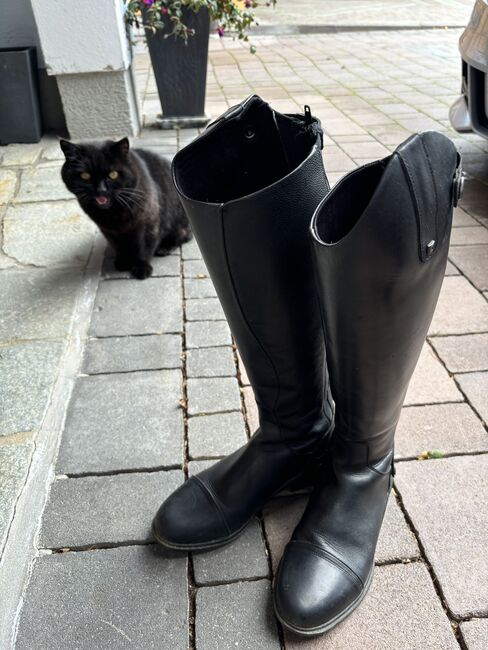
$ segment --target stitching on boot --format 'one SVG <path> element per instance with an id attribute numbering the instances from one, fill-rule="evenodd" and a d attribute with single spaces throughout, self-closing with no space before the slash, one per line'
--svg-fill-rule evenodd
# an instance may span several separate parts
<path id="1" fill-rule="evenodd" d="M 217 497 L 214 493 L 212 489 L 208 486 L 197 476 L 192 477 L 204 493 L 205 495 L 216 508 L 220 516 L 222 522 L 230 535 L 232 531 L 228 524 L 224 513 Z"/>
<path id="2" fill-rule="evenodd" d="M 242 318 L 248 330 L 255 340 L 270 364 L 276 380 L 277 390 L 276 396 L 273 404 L 272 411 L 273 415 L 278 423 L 278 427 L 280 434 L 280 438 L 282 437 L 281 424 L 277 417 L 276 408 L 280 397 L 281 389 L 280 378 L 274 363 L 271 357 L 254 331 L 244 313 L 231 269 L 227 246 L 224 213 L 224 205 L 221 203 L 220 210 L 220 214 L 222 234 L 224 249 L 224 253 L 227 269 L 234 296 Z"/>
<path id="3" fill-rule="evenodd" d="M 435 201 L 435 211 L 434 218 L 435 230 L 436 242 L 434 246 L 434 250 L 438 248 L 440 238 L 438 224 L 438 215 L 439 205 L 437 188 L 431 160 L 424 142 L 422 135 L 421 135 L 420 139 L 422 147 L 423 148 L 428 165 L 431 177 L 432 185 L 434 189 Z"/>
<path id="4" fill-rule="evenodd" d="M 398 152 L 398 156 L 407 181 L 407 184 L 414 208 L 414 211 L 416 216 L 418 232 L 418 252 L 420 260 L 423 261 L 423 257 L 421 237 L 423 222 L 414 182 L 407 162 L 403 156 Z"/>
<path id="5" fill-rule="evenodd" d="M 351 578 L 359 585 L 361 590 L 364 588 L 364 582 L 352 569 L 339 558 L 329 551 L 309 542 L 296 540 L 292 540 L 289 544 L 297 544 L 305 547 L 316 556 L 329 561 L 340 570 Z"/>

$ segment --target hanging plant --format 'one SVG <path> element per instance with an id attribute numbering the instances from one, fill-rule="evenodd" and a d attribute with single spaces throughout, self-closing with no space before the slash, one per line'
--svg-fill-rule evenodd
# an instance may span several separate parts
<path id="1" fill-rule="evenodd" d="M 187 41 L 195 32 L 184 23 L 184 8 L 197 12 L 202 8 L 206 8 L 212 21 L 217 24 L 216 31 L 221 38 L 228 33 L 242 41 L 249 42 L 248 31 L 252 25 L 257 24 L 254 11 L 259 5 L 274 6 L 278 0 L 267 0 L 263 3 L 256 0 L 125 0 L 125 19 L 128 24 L 153 33 L 157 31 L 166 31 L 165 38 L 172 36 L 180 37 Z M 255 48 L 251 45 L 251 51 L 255 52 Z"/>

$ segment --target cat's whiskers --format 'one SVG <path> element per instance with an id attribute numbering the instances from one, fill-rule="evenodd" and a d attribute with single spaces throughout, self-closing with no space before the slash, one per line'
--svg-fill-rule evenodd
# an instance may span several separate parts
<path id="1" fill-rule="evenodd" d="M 129 210 L 133 215 L 135 209 L 144 210 L 144 205 L 133 198 L 129 198 L 123 194 L 119 193 L 117 195 L 117 200 Z"/>
<path id="2" fill-rule="evenodd" d="M 146 193 L 141 190 L 137 190 L 134 188 L 122 188 L 118 190 L 118 192 L 122 192 L 125 196 L 135 198 L 142 199 L 146 198 Z"/>
<path id="3" fill-rule="evenodd" d="M 132 187 L 125 186 L 125 187 L 120 188 L 121 190 L 133 193 L 138 193 L 144 195 L 146 194 L 146 192 L 140 188 Z"/>
<path id="4" fill-rule="evenodd" d="M 141 209 L 145 208 L 142 199 L 145 198 L 144 194 L 136 195 L 129 191 L 125 188 L 121 188 L 115 192 L 118 199 L 123 199 L 127 205 L 127 203 L 134 207 Z"/>
<path id="5" fill-rule="evenodd" d="M 122 196 L 118 195 L 117 198 L 121 205 L 125 207 L 133 214 L 133 211 L 131 206 Z"/>

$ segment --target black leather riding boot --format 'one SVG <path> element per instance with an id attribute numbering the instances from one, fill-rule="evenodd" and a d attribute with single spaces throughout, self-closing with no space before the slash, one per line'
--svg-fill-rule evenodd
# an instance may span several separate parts
<path id="1" fill-rule="evenodd" d="M 314 281 L 309 223 L 315 209 L 329 189 L 322 162 L 320 125 L 306 109 L 305 115 L 283 115 L 273 110 L 257 96 L 252 96 L 226 113 L 176 156 L 173 165 L 174 180 L 246 368 L 258 404 L 260 427 L 247 444 L 210 468 L 189 479 L 164 502 L 153 521 L 154 534 L 160 543 L 171 548 L 190 550 L 215 548 L 232 540 L 239 535 L 256 512 L 275 494 L 304 472 L 326 450 L 332 426 L 332 407 L 328 399 L 324 344 L 317 286 Z"/>
<path id="2" fill-rule="evenodd" d="M 461 177 L 459 156 L 452 142 L 442 135 L 429 131 L 406 140 L 391 156 L 360 168 L 344 177 L 320 204 L 313 217 L 311 228 L 327 335 L 326 342 L 331 388 L 336 407 L 336 423 L 331 453 L 333 469 L 316 487 L 304 514 L 284 552 L 275 583 L 275 610 L 282 623 L 297 633 L 313 635 L 327 631 L 351 613 L 366 594 L 372 579 L 375 549 L 393 478 L 393 439 L 408 384 L 415 367 L 434 312 L 446 266 L 453 207 L 460 191 Z"/>

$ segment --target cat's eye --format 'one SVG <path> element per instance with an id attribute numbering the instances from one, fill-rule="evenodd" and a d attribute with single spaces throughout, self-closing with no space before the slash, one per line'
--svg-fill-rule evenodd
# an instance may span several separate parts
<path id="1" fill-rule="evenodd" d="M 91 176 L 89 172 L 83 171 L 85 172 L 81 172 L 80 175 L 81 179 L 86 180 L 90 180 Z"/>
<path id="2" fill-rule="evenodd" d="M 117 171 L 113 170 L 108 173 L 108 177 L 112 180 L 116 180 L 117 179 L 119 175 Z"/>

